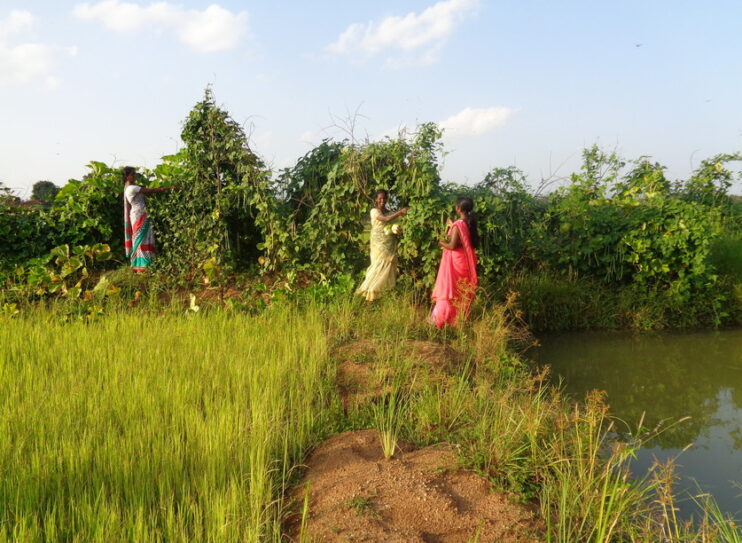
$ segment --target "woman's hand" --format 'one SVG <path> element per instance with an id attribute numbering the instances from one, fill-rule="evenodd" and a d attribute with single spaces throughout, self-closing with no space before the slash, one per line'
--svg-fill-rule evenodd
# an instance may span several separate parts
<path id="1" fill-rule="evenodd" d="M 453 225 L 453 221 L 449 218 L 446 223 L 447 228 L 449 228 Z"/>
<path id="2" fill-rule="evenodd" d="M 451 230 L 450 237 L 449 241 L 439 241 L 438 244 L 445 249 L 452 250 L 457 248 L 461 243 L 459 232 L 457 227 Z"/>

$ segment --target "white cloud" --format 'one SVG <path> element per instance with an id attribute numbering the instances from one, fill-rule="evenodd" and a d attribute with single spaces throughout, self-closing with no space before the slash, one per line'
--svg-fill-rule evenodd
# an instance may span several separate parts
<path id="1" fill-rule="evenodd" d="M 248 32 L 248 12 L 234 13 L 215 4 L 209 6 L 203 10 L 188 10 L 179 5 L 166 2 L 154 2 L 145 7 L 132 3 L 115 0 L 103 0 L 95 4 L 83 3 L 75 6 L 73 14 L 80 19 L 100 21 L 109 29 L 119 32 L 131 32 L 147 28 L 159 31 L 170 30 L 174 32 L 180 41 L 201 52 L 213 52 L 234 49 Z"/>
<path id="2" fill-rule="evenodd" d="M 52 61 L 52 48 L 43 44 L 27 43 L 14 46 L 0 45 L 0 81 L 7 85 L 19 85 L 24 84 L 36 78 L 41 78 L 50 72 Z"/>
<path id="3" fill-rule="evenodd" d="M 33 26 L 35 19 L 31 13 L 27 11 L 13 10 L 6 20 L 0 20 L 0 40 L 4 40 L 6 38 L 23 31 Z"/>
<path id="4" fill-rule="evenodd" d="M 446 0 L 437 3 L 419 13 L 410 13 L 404 16 L 390 16 L 378 21 L 351 24 L 327 49 L 331 53 L 339 55 L 347 55 L 359 60 L 364 60 L 384 52 L 392 52 L 393 56 L 387 57 L 387 63 L 395 67 L 411 64 L 430 64 L 435 62 L 438 50 L 461 22 L 479 6 L 479 0 Z"/>
<path id="5" fill-rule="evenodd" d="M 51 74 L 55 58 L 60 51 L 57 47 L 40 43 L 9 43 L 9 39 L 14 36 L 30 30 L 35 24 L 36 20 L 30 12 L 15 10 L 6 18 L 0 20 L 0 86 L 10 86 L 23 85 L 33 81 L 43 81 L 48 89 L 57 89 L 61 84 L 61 80 Z M 72 56 L 71 48 L 68 53 Z"/>
<path id="6" fill-rule="evenodd" d="M 29 28 L 31 28 L 36 21 L 33 15 L 27 11 L 12 10 L 5 21 L 0 18 L 0 40 L 21 32 Z"/>
<path id="7" fill-rule="evenodd" d="M 505 107 L 497 107 L 483 108 L 479 109 L 467 107 L 458 113 L 440 122 L 440 127 L 444 129 L 447 136 L 456 137 L 475 135 L 480 135 L 503 125 L 515 114 L 516 110 Z"/>
<path id="8" fill-rule="evenodd" d="M 47 76 L 45 79 L 45 84 L 48 89 L 52 90 L 56 89 L 60 87 L 63 81 L 59 78 L 54 76 Z"/>

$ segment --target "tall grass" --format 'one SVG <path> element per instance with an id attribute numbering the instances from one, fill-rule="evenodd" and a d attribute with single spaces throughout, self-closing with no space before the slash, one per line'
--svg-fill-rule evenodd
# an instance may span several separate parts
<path id="1" fill-rule="evenodd" d="M 43 310 L 13 319 L 0 319 L 0 541 L 119 542 L 184 541 L 238 542 L 280 541 L 288 486 L 312 443 L 330 431 L 375 427 L 386 437 L 385 456 L 393 455 L 399 438 L 423 445 L 447 440 L 460 455 L 462 463 L 485 474 L 496 486 L 538 506 L 547 541 L 563 543 L 625 541 L 740 542 L 739 529 L 708 500 L 705 517 L 692 525 L 676 518 L 670 469 L 659 469 L 642 481 L 631 480 L 627 464 L 638 444 L 609 441 L 611 417 L 597 395 L 576 406 L 514 355 L 511 343 L 528 344 L 529 336 L 518 329 L 507 306 L 480 304 L 473 312 L 475 319 L 459 329 L 439 331 L 425 322 L 426 310 L 402 295 L 368 307 L 349 297 L 320 308 L 309 302 L 305 308 L 275 307 L 256 317 L 212 311 L 191 314 L 115 313 L 89 323 L 62 323 Z M 333 390 L 330 347 L 358 339 L 371 346 L 379 401 L 353 408 L 345 418 Z M 414 345 L 430 346 L 430 342 L 443 343 L 461 355 L 441 366 L 431 359 L 429 369 L 413 356 Z M 310 513 L 306 494 L 300 518 L 305 526 Z"/>
<path id="2" fill-rule="evenodd" d="M 317 311 L 310 309 L 297 313 L 287 309 L 270 311 L 257 319 L 216 313 L 191 317 L 116 314 L 91 324 L 60 324 L 39 319 L 4 320 L 0 328 L 0 541 L 101 541 L 195 541 L 236 542 L 279 541 L 284 490 L 294 468 L 325 425 L 328 384 L 325 328 Z"/>
<path id="3" fill-rule="evenodd" d="M 397 431 L 401 438 L 421 444 L 448 441 L 460 452 L 462 463 L 486 475 L 494 485 L 521 500 L 536 503 L 544 524 L 544 540 L 557 543 L 632 541 L 655 542 L 659 541 L 682 542 L 742 541 L 738 529 L 710 499 L 705 503 L 704 516 L 693 523 L 675 517 L 671 467 L 657 466 L 644 480 L 631 477 L 629 463 L 647 436 L 639 432 L 632 442 L 620 442 L 611 438 L 613 422 L 600 394 L 593 394 L 580 403 L 574 403 L 548 382 L 544 373 L 534 373 L 512 352 L 511 342 L 527 345 L 529 338 L 508 315 L 512 313 L 501 306 L 479 307 L 475 320 L 457 330 L 433 331 L 420 326 L 419 312 L 405 298 L 382 301 L 371 311 L 345 311 L 339 330 L 344 338 L 375 338 L 380 352 L 376 363 L 390 368 L 396 390 L 407 391 L 406 411 L 393 419 L 404 421 Z M 404 357 L 404 341 L 424 337 L 446 343 L 461 352 L 461 364 L 442 379 L 431 371 L 428 381 L 421 372 L 411 373 Z M 415 381 L 402 385 L 403 378 L 414 375 Z"/>

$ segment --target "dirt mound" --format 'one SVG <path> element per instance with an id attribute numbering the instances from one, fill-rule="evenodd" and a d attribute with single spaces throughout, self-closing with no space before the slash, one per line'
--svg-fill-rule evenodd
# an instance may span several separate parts
<path id="1" fill-rule="evenodd" d="M 334 352 L 334 357 L 337 361 L 336 380 L 343 405 L 346 410 L 352 406 L 360 405 L 381 394 L 382 390 L 383 375 L 377 373 L 377 369 L 375 362 L 379 356 L 378 350 L 379 346 L 375 342 L 368 340 L 360 340 L 340 347 Z"/>
<path id="2" fill-rule="evenodd" d="M 407 355 L 419 365 L 424 365 L 442 371 L 449 373 L 453 372 L 460 368 L 465 362 L 463 355 L 448 345 L 441 344 L 436 342 L 419 340 L 409 340 L 404 345 L 404 349 Z"/>
<path id="3" fill-rule="evenodd" d="M 308 459 L 304 483 L 297 488 L 293 496 L 300 511 L 308 488 L 309 514 L 305 520 L 304 536 L 315 542 L 395 542 L 452 543 L 523 542 L 538 541 L 538 524 L 528 507 L 510 503 L 504 495 L 492 492 L 486 480 L 472 472 L 457 468 L 453 454 L 444 447 L 432 447 L 415 451 L 405 446 L 390 460 L 384 460 L 378 432 L 371 430 L 340 434 L 327 440 Z M 295 541 L 299 541 L 302 520 L 298 512 L 287 524 L 286 533 Z"/>
<path id="4" fill-rule="evenodd" d="M 449 346 L 434 342 L 419 340 L 408 340 L 401 344 L 390 345 L 370 340 L 359 340 L 338 347 L 333 353 L 337 363 L 337 374 L 336 379 L 343 404 L 346 408 L 364 403 L 383 393 L 385 380 L 395 369 L 388 364 L 379 364 L 378 362 L 389 358 L 394 350 L 394 356 L 407 363 L 410 378 L 415 378 L 418 384 L 434 379 L 441 379 L 454 372 L 464 364 L 464 356 Z"/>

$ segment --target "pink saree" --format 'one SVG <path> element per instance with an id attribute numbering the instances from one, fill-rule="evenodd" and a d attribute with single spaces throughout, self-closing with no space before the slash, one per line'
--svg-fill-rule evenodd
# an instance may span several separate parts
<path id="1" fill-rule="evenodd" d="M 476 270 L 477 258 L 471 243 L 469 227 L 465 221 L 459 219 L 449 228 L 449 237 L 454 227 L 459 229 L 461 245 L 453 250 L 443 249 L 441 261 L 432 295 L 435 305 L 429 320 L 440 329 L 446 324 L 456 326 L 459 314 L 465 319 L 468 314 L 474 295 L 478 280 Z"/>

